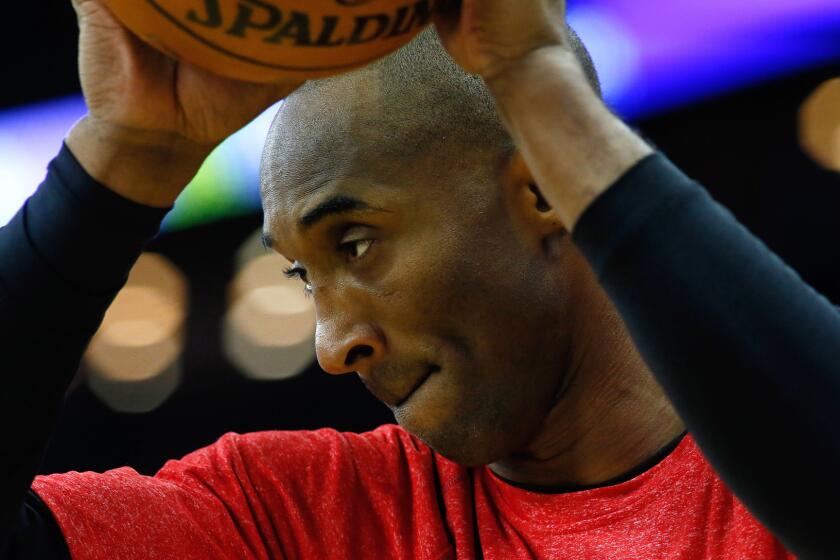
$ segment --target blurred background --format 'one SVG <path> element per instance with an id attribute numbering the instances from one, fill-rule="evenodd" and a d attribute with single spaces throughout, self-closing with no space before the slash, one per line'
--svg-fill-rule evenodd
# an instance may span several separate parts
<path id="1" fill-rule="evenodd" d="M 274 108 L 213 153 L 167 219 L 161 234 L 138 264 L 94 340 L 68 396 L 63 416 L 42 468 L 43 472 L 105 469 L 128 464 L 146 474 L 229 431 L 331 427 L 360 432 L 392 420 L 389 411 L 370 396 L 354 376 L 328 377 L 315 364 L 313 346 L 314 321 L 311 301 L 304 298 L 301 285 L 282 278 L 283 259 L 265 252 L 256 234 L 261 224 L 256 174 L 262 145 Z M 823 294 L 840 304 L 840 219 L 840 82 L 830 80 L 840 74 L 840 2 L 833 0 L 569 0 L 570 21 L 588 45 L 601 74 L 608 103 L 681 166 Z M 0 225 L 4 225 L 37 186 L 69 127 L 85 112 L 76 74 L 76 26 L 69 0 L 32 0 L 7 6 L 0 101 Z"/>

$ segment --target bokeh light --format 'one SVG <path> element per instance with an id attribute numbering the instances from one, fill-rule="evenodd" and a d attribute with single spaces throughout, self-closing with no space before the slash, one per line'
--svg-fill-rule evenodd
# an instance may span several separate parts
<path id="1" fill-rule="evenodd" d="M 131 270 L 128 281 L 109 308 L 84 357 L 84 362 L 88 370 L 88 386 L 111 408 L 124 412 L 147 412 L 162 404 L 176 389 L 180 380 L 179 358 L 184 348 L 184 324 L 187 306 L 187 284 L 181 272 L 170 262 L 161 255 L 145 253 Z"/>
<path id="2" fill-rule="evenodd" d="M 840 78 L 835 78 L 824 83 L 811 94 L 802 105 L 799 116 L 799 132 L 801 145 L 814 161 L 826 169 L 840 171 Z"/>
<path id="3" fill-rule="evenodd" d="M 313 302 L 307 298 L 300 280 L 284 278 L 282 272 L 290 263 L 275 253 L 268 253 L 261 245 L 259 231 L 247 240 L 237 255 L 237 272 L 230 286 L 229 296 L 230 304 L 223 325 L 223 346 L 228 357 L 246 377 L 263 380 L 283 379 L 299 374 L 312 364 L 315 358 L 314 349 L 315 316 Z"/>

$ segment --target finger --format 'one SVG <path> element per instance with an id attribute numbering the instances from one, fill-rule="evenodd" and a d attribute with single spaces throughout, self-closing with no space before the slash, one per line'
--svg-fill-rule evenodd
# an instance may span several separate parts
<path id="1" fill-rule="evenodd" d="M 96 0 L 71 0 L 72 7 L 73 7 L 77 15 L 77 17 L 81 17 L 87 14 L 87 10 L 90 8 L 90 4 L 96 2 Z"/>
<path id="2" fill-rule="evenodd" d="M 116 21 L 113 17 L 109 9 L 99 0 L 71 0 L 73 8 L 76 13 L 78 21 L 99 18 L 108 18 L 106 19 Z"/>

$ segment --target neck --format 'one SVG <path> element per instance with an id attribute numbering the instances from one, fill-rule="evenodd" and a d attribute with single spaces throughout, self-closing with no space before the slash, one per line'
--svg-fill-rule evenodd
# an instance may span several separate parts
<path id="1" fill-rule="evenodd" d="M 501 477 L 520 483 L 544 486 L 577 485 L 590 486 L 621 477 L 645 462 L 683 432 L 684 425 L 639 355 L 614 307 L 604 295 L 594 310 L 590 304 L 574 324 L 581 326 L 571 346 L 574 350 L 569 368 L 564 373 L 564 384 L 538 433 L 525 448 L 490 466 Z"/>

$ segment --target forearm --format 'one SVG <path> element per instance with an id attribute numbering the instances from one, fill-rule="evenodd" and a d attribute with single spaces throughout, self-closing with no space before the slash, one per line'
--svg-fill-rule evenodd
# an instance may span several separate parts
<path id="1" fill-rule="evenodd" d="M 9 427 L 0 474 L 0 540 L 14 518 L 32 479 L 55 420 L 65 391 L 77 368 L 83 352 L 111 301 L 124 282 L 131 267 L 150 238 L 156 233 L 165 210 L 138 206 L 94 182 L 66 148 L 51 164 L 46 179 L 36 193 L 0 233 L 0 354 L 2 358 L 2 399 L 0 403 L 0 422 Z"/>
<path id="2" fill-rule="evenodd" d="M 840 460 L 840 369 L 840 313 L 702 190 L 658 154 L 641 162 L 588 208 L 579 221 L 573 236 L 622 316 L 643 356 L 708 458 L 737 496 L 801 558 L 836 558 L 840 548 L 834 534 L 835 516 L 826 516 L 838 499 Z"/>
<path id="3" fill-rule="evenodd" d="M 574 54 L 565 47 L 544 47 L 533 52 L 519 63 L 511 66 L 502 74 L 488 81 L 503 119 L 542 193 L 571 231 L 586 207 L 636 163 L 653 151 L 649 146 L 608 110 L 589 85 Z"/>

